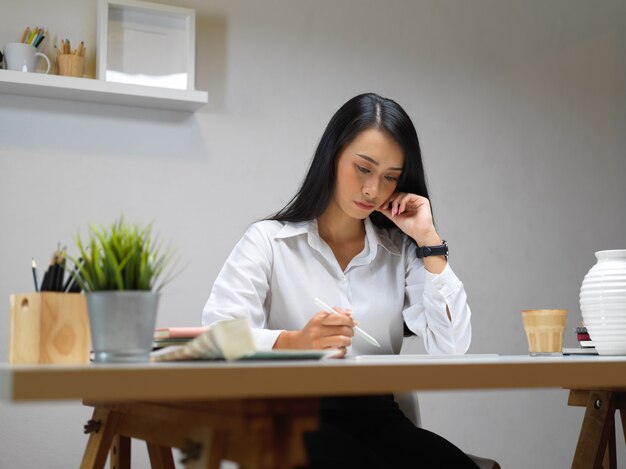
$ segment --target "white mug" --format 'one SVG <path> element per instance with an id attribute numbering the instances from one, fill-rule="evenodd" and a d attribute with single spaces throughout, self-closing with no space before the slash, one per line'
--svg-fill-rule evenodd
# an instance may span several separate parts
<path id="1" fill-rule="evenodd" d="M 27 72 L 35 72 L 37 67 L 38 60 L 38 56 L 44 59 L 47 63 L 47 69 L 45 73 L 49 73 L 51 66 L 49 59 L 45 54 L 38 52 L 34 46 L 24 43 L 14 43 L 7 43 L 4 48 L 4 54 L 6 66 L 6 69 Z"/>

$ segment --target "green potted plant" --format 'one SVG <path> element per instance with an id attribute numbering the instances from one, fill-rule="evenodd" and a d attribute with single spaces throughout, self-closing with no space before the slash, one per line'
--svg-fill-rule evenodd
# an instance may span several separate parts
<path id="1" fill-rule="evenodd" d="M 72 259 L 75 265 L 74 275 L 77 282 L 86 294 L 93 351 L 95 362 L 140 362 L 149 361 L 158 307 L 159 292 L 172 276 L 162 279 L 172 259 L 172 249 L 166 249 L 152 236 L 152 224 L 145 227 L 135 224 L 127 224 L 122 217 L 107 228 L 93 224 L 89 228 L 88 237 L 85 244 L 77 234 L 76 243 L 81 259 Z"/>

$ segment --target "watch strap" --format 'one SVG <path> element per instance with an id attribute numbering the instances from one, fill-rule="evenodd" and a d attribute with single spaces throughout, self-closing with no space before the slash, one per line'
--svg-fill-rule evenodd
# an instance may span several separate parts
<path id="1" fill-rule="evenodd" d="M 416 252 L 418 258 L 422 258 L 432 256 L 439 256 L 444 255 L 447 259 L 449 253 L 447 242 L 443 239 L 441 245 L 427 246 L 417 246 Z"/>

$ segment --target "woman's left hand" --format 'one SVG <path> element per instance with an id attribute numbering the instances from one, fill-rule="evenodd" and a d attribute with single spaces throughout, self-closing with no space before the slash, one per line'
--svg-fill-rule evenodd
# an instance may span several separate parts
<path id="1" fill-rule="evenodd" d="M 433 222 L 431 209 L 429 199 L 415 194 L 398 192 L 391 195 L 377 210 L 385 215 L 405 233 L 416 241 L 418 245 L 423 246 L 441 244 L 441 239 L 435 229 Z"/>

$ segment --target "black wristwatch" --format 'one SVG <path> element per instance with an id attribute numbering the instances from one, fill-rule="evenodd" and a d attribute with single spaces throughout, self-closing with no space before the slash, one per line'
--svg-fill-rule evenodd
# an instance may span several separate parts
<path id="1" fill-rule="evenodd" d="M 442 244 L 433 246 L 421 246 L 423 247 L 417 246 L 416 250 L 418 258 L 422 258 L 430 256 L 438 256 L 442 255 L 448 258 L 448 246 L 446 241 L 442 239 Z"/>

